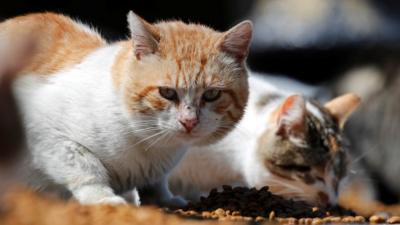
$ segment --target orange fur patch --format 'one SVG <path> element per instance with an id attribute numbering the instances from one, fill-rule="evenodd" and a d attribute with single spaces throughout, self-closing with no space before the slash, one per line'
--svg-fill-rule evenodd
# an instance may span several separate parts
<path id="1" fill-rule="evenodd" d="M 160 111 L 165 109 L 169 103 L 169 102 L 161 97 L 158 96 L 154 93 L 158 91 L 158 87 L 152 86 L 148 86 L 137 92 L 126 92 L 126 97 L 127 105 L 135 107 L 132 109 L 138 110 L 140 113 L 147 114 L 153 111 Z"/>
<path id="2" fill-rule="evenodd" d="M 24 39 L 28 37 L 34 40 L 35 53 L 28 64 L 22 69 L 22 73 L 31 73 L 43 75 L 49 75 L 63 69 L 79 63 L 82 59 L 95 50 L 107 44 L 101 37 L 94 32 L 88 32 L 83 29 L 80 24 L 65 16 L 52 13 L 36 13 L 17 17 L 7 20 L 0 24 L 0 33 L 14 42 Z"/>
<path id="3" fill-rule="evenodd" d="M 231 98 L 234 106 L 239 109 L 243 108 L 242 104 L 239 101 L 239 99 L 237 95 L 234 91 L 230 90 L 224 90 L 224 92 L 228 94 Z"/>
<path id="4" fill-rule="evenodd" d="M 128 72 L 124 64 L 129 62 L 130 56 L 132 53 L 133 44 L 132 41 L 125 41 L 120 43 L 121 47 L 121 49 L 117 55 L 115 59 L 114 63 L 112 67 L 112 77 L 114 84 L 117 88 L 121 86 L 121 84 L 124 73 Z"/>

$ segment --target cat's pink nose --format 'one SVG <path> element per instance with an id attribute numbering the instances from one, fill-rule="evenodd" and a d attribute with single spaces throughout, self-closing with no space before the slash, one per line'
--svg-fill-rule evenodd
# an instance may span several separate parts
<path id="1" fill-rule="evenodd" d="M 190 133 L 193 129 L 198 123 L 198 119 L 197 118 L 194 118 L 190 119 L 182 119 L 178 121 L 183 125 L 183 126 L 186 130 L 187 133 Z"/>

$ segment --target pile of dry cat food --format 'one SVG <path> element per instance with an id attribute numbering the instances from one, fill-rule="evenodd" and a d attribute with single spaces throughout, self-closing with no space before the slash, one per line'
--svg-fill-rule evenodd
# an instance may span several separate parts
<path id="1" fill-rule="evenodd" d="M 287 200 L 268 191 L 268 186 L 259 190 L 251 188 L 223 186 L 223 190 L 219 192 L 214 188 L 207 198 L 202 197 L 199 203 L 194 204 L 190 204 L 184 209 L 173 211 L 183 216 L 198 218 L 213 219 L 233 221 L 247 221 L 264 222 L 262 221 L 276 222 L 284 224 L 312 224 L 335 223 L 364 223 L 368 220 L 362 216 L 358 216 L 353 212 L 340 207 L 317 208 L 300 201 Z M 387 220 L 377 215 L 370 218 L 370 222 L 378 223 L 387 222 L 400 222 L 394 217 Z"/>

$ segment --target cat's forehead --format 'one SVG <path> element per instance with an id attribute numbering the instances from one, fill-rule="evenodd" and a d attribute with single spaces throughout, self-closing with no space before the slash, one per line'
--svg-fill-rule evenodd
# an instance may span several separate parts
<path id="1" fill-rule="evenodd" d="M 307 118 L 307 125 L 316 128 L 319 133 L 324 134 L 324 136 L 333 136 L 339 138 L 340 138 L 341 134 L 341 131 L 336 121 L 326 108 L 317 101 L 316 101 L 312 99 L 308 99 L 306 104 L 307 112 L 306 116 Z"/>
<path id="2" fill-rule="evenodd" d="M 210 54 L 218 53 L 217 44 L 221 37 L 221 33 L 213 30 L 205 26 L 196 24 L 188 24 L 177 21 L 175 22 L 163 22 L 156 24 L 156 26 L 160 32 L 159 50 L 164 57 L 180 60 L 188 59 L 193 60 L 207 60 Z"/>
<path id="3" fill-rule="evenodd" d="M 327 155 L 327 158 L 330 158 L 338 153 L 338 152 L 343 151 L 343 142 L 342 133 L 337 123 L 325 108 L 316 101 L 310 100 L 307 109 L 307 114 L 306 121 L 308 129 L 306 138 L 307 144 L 310 150 L 315 154 L 323 154 Z"/>
<path id="4" fill-rule="evenodd" d="M 159 49 L 161 57 L 164 59 L 162 71 L 164 71 L 165 78 L 160 82 L 164 82 L 166 86 L 170 86 L 185 89 L 189 87 L 195 87 L 200 90 L 210 87 L 216 87 L 225 88 L 243 85 L 237 82 L 243 80 L 245 71 L 243 67 L 232 58 L 220 53 L 218 45 L 221 41 L 222 33 L 213 30 L 202 25 L 194 24 L 187 24 L 179 22 L 164 22 L 154 25 L 159 29 L 160 33 Z"/>

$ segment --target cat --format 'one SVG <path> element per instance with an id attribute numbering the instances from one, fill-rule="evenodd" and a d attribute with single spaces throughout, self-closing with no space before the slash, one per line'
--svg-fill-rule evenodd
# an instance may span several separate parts
<path id="1" fill-rule="evenodd" d="M 180 163 L 173 171 L 169 179 L 172 192 L 185 197 L 193 201 L 197 201 L 213 188 L 217 188 L 223 185 L 257 187 L 268 186 L 273 193 L 286 197 L 318 205 L 336 204 L 341 181 L 347 173 L 348 151 L 342 132 L 343 125 L 350 114 L 356 109 L 360 102 L 359 97 L 353 94 L 347 94 L 336 98 L 323 105 L 313 100 L 272 85 L 263 77 L 252 74 L 249 78 L 250 95 L 248 105 L 244 116 L 235 129 L 219 142 L 211 145 L 199 147 L 192 147 Z"/>
<path id="2" fill-rule="evenodd" d="M 127 18 L 131 35 L 131 39 L 110 44 L 93 29 L 64 15 L 51 13 L 35 13 L 9 19 L 0 24 L 0 41 L 12 45 L 28 37 L 35 41 L 35 53 L 22 69 L 14 85 L 14 90 L 21 112 L 26 133 L 27 153 L 25 160 L 24 176 L 27 183 L 37 190 L 57 193 L 61 196 L 74 198 L 83 204 L 126 204 L 122 194 L 132 191 L 133 201 L 137 206 L 141 202 L 136 189 L 144 187 L 153 191 L 160 205 L 181 205 L 186 203 L 181 197 L 174 197 L 168 189 L 166 176 L 182 157 L 190 145 L 205 145 L 221 139 L 242 117 L 248 96 L 247 70 L 245 63 L 252 35 L 252 25 L 250 21 L 244 21 L 225 32 L 217 32 L 206 26 L 173 21 L 150 24 L 130 11 Z"/>

